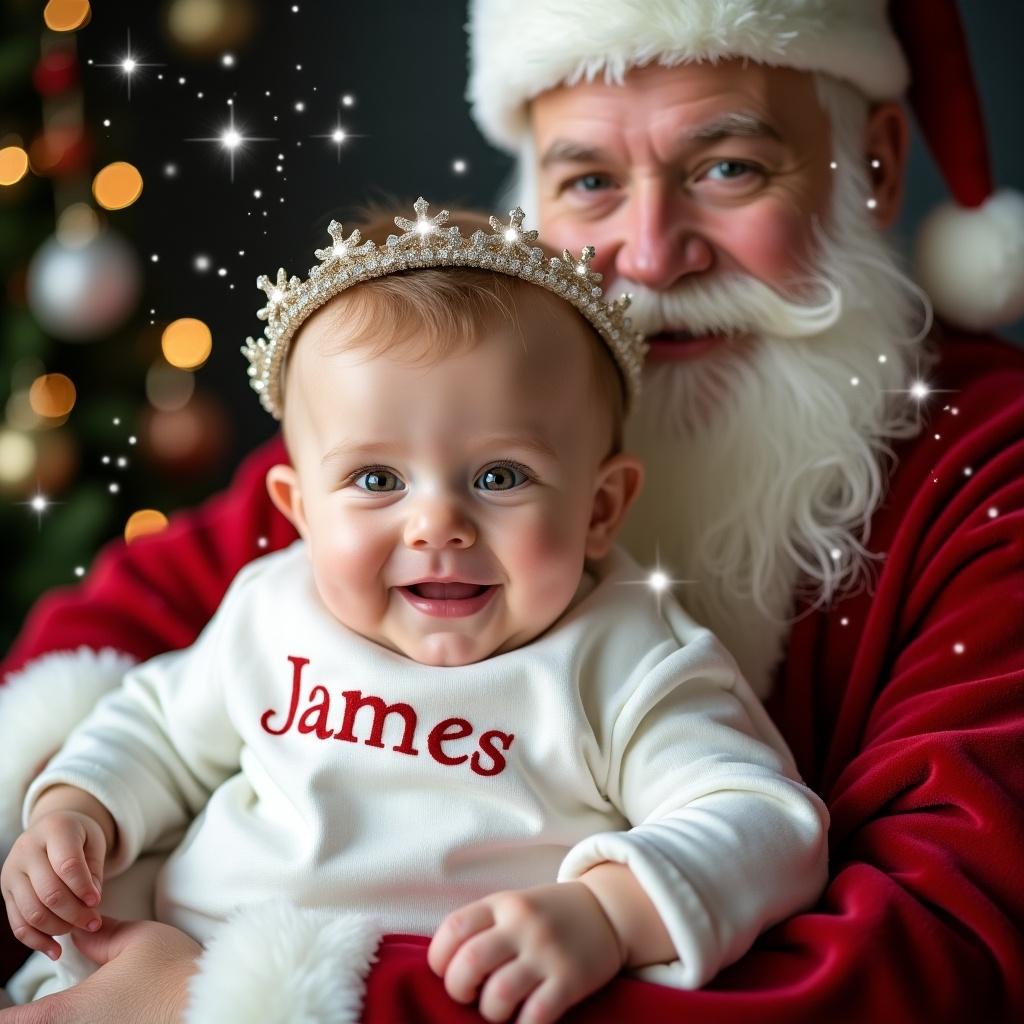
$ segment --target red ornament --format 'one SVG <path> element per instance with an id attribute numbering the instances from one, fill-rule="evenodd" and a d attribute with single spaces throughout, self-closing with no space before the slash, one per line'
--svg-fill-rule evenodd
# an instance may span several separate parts
<path id="1" fill-rule="evenodd" d="M 33 171 L 41 175 L 62 178 L 88 171 L 93 149 L 91 141 L 83 132 L 76 128 L 49 128 L 36 137 L 29 150 L 30 163 Z"/>
<path id="2" fill-rule="evenodd" d="M 51 51 L 40 58 L 33 71 L 33 82 L 37 91 L 44 97 L 54 96 L 67 91 L 79 82 L 79 66 L 76 56 L 72 51 L 60 49 Z"/>
<path id="3" fill-rule="evenodd" d="M 140 416 L 140 430 L 143 454 L 150 463 L 168 476 L 194 478 L 208 475 L 219 468 L 231 444 L 231 423 L 221 401 L 206 393 L 197 392 L 183 409 L 168 411 L 145 409 Z"/>

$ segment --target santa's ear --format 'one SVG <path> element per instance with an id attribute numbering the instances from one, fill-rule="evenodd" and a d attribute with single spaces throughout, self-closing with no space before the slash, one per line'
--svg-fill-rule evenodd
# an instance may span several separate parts
<path id="1" fill-rule="evenodd" d="M 600 559 L 607 554 L 624 520 L 626 513 L 638 494 L 643 483 L 644 471 L 641 461 L 629 453 L 621 453 L 608 457 L 599 469 L 586 541 L 585 554 L 588 559 Z"/>
<path id="2" fill-rule="evenodd" d="M 902 202 L 906 167 L 909 150 L 909 126 L 906 113 L 900 104 L 893 102 L 883 102 L 872 108 L 867 124 L 864 143 L 870 181 L 873 218 L 878 228 L 887 229 L 896 221 Z"/>
<path id="3" fill-rule="evenodd" d="M 304 540 L 307 536 L 307 525 L 297 472 L 291 465 L 278 464 L 271 467 L 266 473 L 266 487 L 271 500 L 275 506 L 293 525 Z"/>

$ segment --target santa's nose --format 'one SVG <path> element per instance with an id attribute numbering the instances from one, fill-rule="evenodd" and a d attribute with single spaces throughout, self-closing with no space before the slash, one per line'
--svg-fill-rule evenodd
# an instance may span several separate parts
<path id="1" fill-rule="evenodd" d="M 691 200 L 671 193 L 664 185 L 644 183 L 637 186 L 628 199 L 622 214 L 621 243 L 615 255 L 614 274 L 657 291 L 669 290 L 687 276 L 707 272 L 714 265 L 714 251 L 708 238 L 703 234 Z"/>

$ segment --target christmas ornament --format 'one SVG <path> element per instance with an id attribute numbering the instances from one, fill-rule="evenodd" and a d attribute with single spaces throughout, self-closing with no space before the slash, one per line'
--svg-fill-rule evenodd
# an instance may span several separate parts
<path id="1" fill-rule="evenodd" d="M 193 477 L 208 474 L 221 463 L 230 442 L 230 422 L 221 404 L 209 395 L 197 392 L 184 408 L 172 411 L 156 410 L 144 410 L 140 417 L 141 448 L 144 456 L 163 473 L 170 476 Z"/>
<path id="2" fill-rule="evenodd" d="M 167 32 L 173 42 L 191 57 L 208 57 L 222 50 L 239 47 L 251 36 L 256 20 L 252 4 L 246 0 L 174 0 L 167 9 L 166 20 Z"/>
<path id="3" fill-rule="evenodd" d="M 91 159 L 93 147 L 90 140 L 78 126 L 57 127 L 53 126 L 47 128 L 34 139 L 30 147 L 29 155 L 32 169 L 38 174 L 61 179 L 74 176 L 87 170 Z"/>
<path id="4" fill-rule="evenodd" d="M 33 71 L 33 84 L 42 97 L 49 97 L 61 94 L 78 84 L 79 76 L 79 65 L 74 51 L 62 48 L 53 50 L 43 55 L 37 63 Z"/>
<path id="5" fill-rule="evenodd" d="M 450 214 L 446 209 L 428 218 L 429 204 L 421 197 L 413 204 L 418 219 L 393 218 L 404 234 L 389 236 L 384 245 L 362 240 L 358 229 L 346 239 L 341 224 L 333 220 L 327 228 L 334 244 L 314 252 L 320 263 L 312 268 L 304 282 L 280 268 L 275 282 L 262 274 L 256 285 L 266 293 L 269 301 L 256 315 L 268 323 L 262 339 L 248 338 L 242 352 L 251 363 L 247 374 L 265 409 L 279 420 L 282 412 L 281 372 L 291 339 L 308 316 L 334 296 L 363 281 L 410 269 L 449 266 L 477 267 L 528 280 L 566 299 L 588 320 L 608 347 L 625 382 L 629 401 L 639 393 L 641 369 L 647 346 L 642 336 L 630 329 L 630 321 L 624 314 L 630 300 L 626 295 L 606 304 L 599 283 L 602 276 L 588 268 L 596 250 L 586 245 L 577 258 L 564 249 L 561 257 L 546 258 L 542 248 L 530 246 L 538 232 L 521 228 L 525 215 L 519 207 L 510 212 L 508 225 L 491 216 L 492 235 L 478 229 L 466 240 L 457 226 L 444 227 Z"/>
<path id="6" fill-rule="evenodd" d="M 45 330 L 62 339 L 70 341 L 87 341 L 112 331 L 128 317 L 136 303 L 140 286 L 140 272 L 135 254 L 120 236 L 107 229 L 79 246 L 69 246 L 53 236 L 38 249 L 29 266 L 27 295 L 29 307 Z"/>

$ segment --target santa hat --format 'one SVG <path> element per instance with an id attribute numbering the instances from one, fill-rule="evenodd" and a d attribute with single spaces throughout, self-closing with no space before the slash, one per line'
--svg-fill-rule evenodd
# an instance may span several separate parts
<path id="1" fill-rule="evenodd" d="M 983 121 L 961 22 L 953 0 L 698 0 L 471 0 L 469 98 L 478 127 L 493 144 L 515 153 L 528 130 L 528 101 L 550 88 L 593 80 L 603 73 L 605 81 L 621 83 L 628 68 L 654 63 L 669 65 L 742 57 L 764 64 L 821 72 L 849 81 L 874 101 L 907 96 L 954 201 L 933 212 L 922 225 L 916 248 L 918 276 L 940 316 L 963 327 L 981 331 L 1024 315 L 1024 198 L 1017 192 L 993 190 Z"/>

